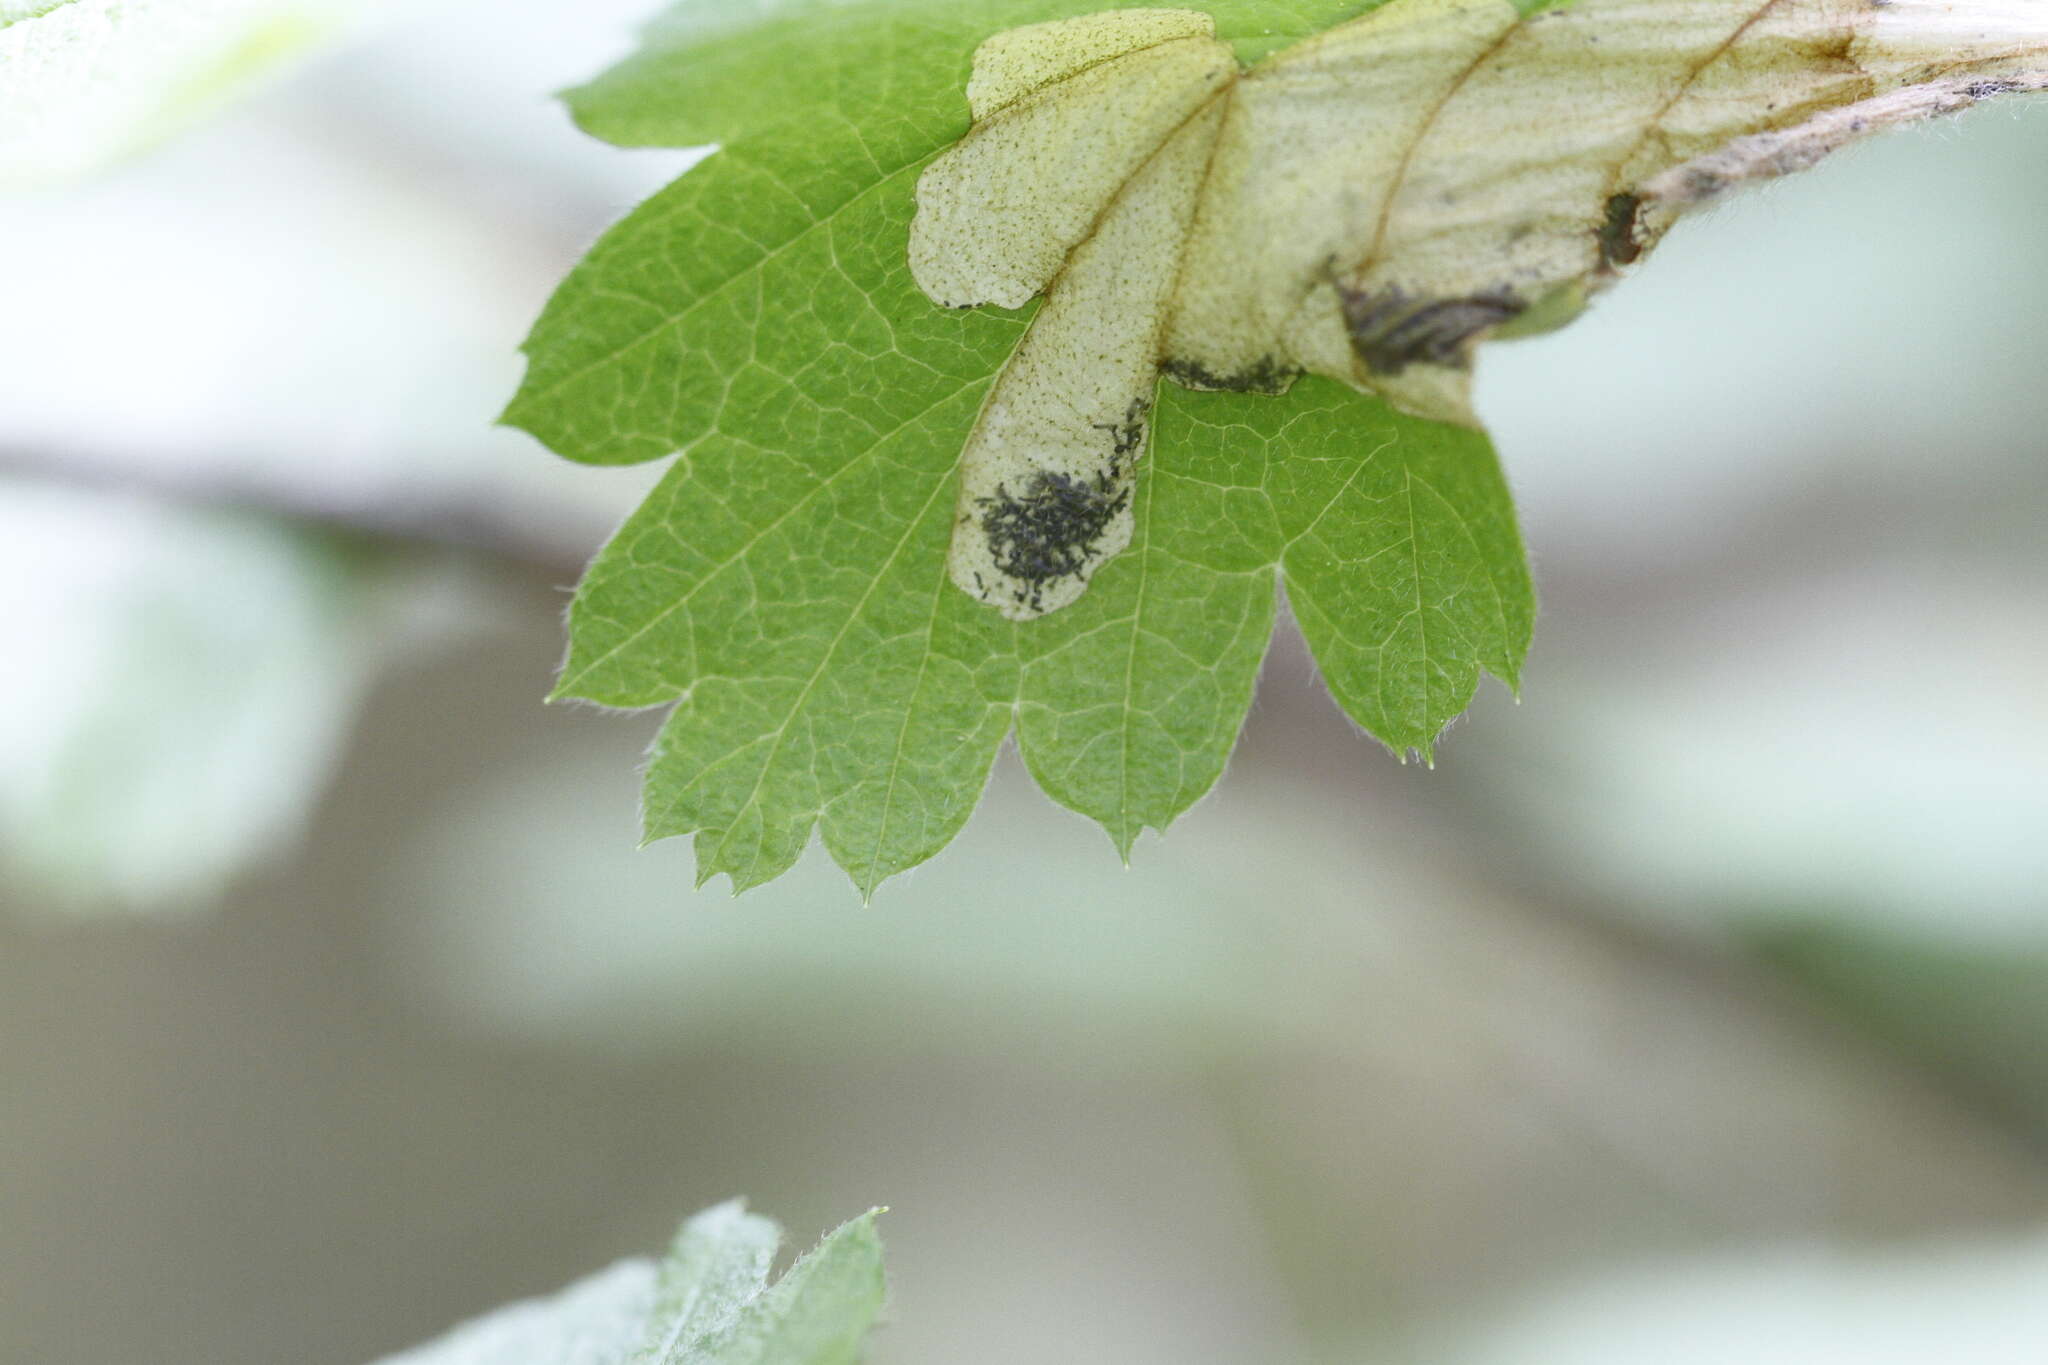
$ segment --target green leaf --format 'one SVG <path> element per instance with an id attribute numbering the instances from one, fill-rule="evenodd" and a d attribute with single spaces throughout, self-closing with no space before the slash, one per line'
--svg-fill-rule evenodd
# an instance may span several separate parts
<path id="1" fill-rule="evenodd" d="M 624 1261 L 548 1300 L 515 1304 L 460 1328 L 434 1343 L 386 1360 L 382 1365 L 853 1365 L 883 1304 L 882 1249 L 874 1227 L 877 1210 L 842 1225 L 770 1287 L 767 1279 L 783 1235 L 779 1226 L 732 1201 L 697 1214 L 684 1224 L 659 1268 L 643 1260 Z"/>
<path id="2" fill-rule="evenodd" d="M 941 311 L 912 279 L 909 243 L 925 172 L 969 130 L 966 84 L 977 45 L 1000 30 L 1095 9 L 1051 0 L 766 0 L 745 6 L 685 2 L 654 27 L 638 55 L 567 97 L 582 127 L 622 145 L 722 144 L 719 151 L 607 232 L 552 299 L 527 344 L 528 376 L 504 417 L 571 459 L 607 465 L 681 456 L 592 567 L 576 597 L 558 694 L 625 708 L 675 704 L 647 772 L 647 837 L 695 834 L 700 881 L 725 873 L 740 891 L 786 871 L 815 831 L 864 893 L 942 848 L 969 815 L 1006 733 L 1050 796 L 1100 822 L 1125 854 L 1144 828 L 1163 829 L 1216 782 L 1243 719 L 1283 588 L 1337 702 L 1383 744 L 1425 756 L 1488 671 L 1514 686 L 1529 644 L 1535 604 L 1507 490 L 1486 438 L 1465 424 L 1463 358 L 1482 327 L 1441 336 L 1444 315 L 1356 289 L 1342 296 L 1359 364 L 1314 365 L 1285 398 L 1148 386 L 1121 425 L 1091 415 L 1080 429 L 1116 441 L 1128 548 L 1097 557 L 1073 591 L 1004 618 L 947 581 L 964 445 L 1035 322 L 1059 304 Z M 1209 11 L 1239 60 L 1255 59 L 1365 12 L 1430 24 L 1445 0 L 1284 4 L 1237 0 Z M 1546 249 L 1612 275 L 1611 254 L 1640 254 L 1662 223 L 1595 198 L 1583 228 L 1544 226 Z M 1599 20 L 1595 0 L 1563 8 L 1498 1 L 1505 19 L 1457 11 L 1474 72 L 1493 59 L 1490 34 Z M 1592 286 L 1568 274 L 1521 322 L 1563 320 Z M 1467 306 L 1452 321 L 1513 319 L 1472 286 L 1418 296 Z M 1395 261 L 1426 254 L 1394 218 Z M 1730 184 L 1761 170 L 1717 167 Z M 1360 389 L 1392 392 L 1407 412 Z"/>
<path id="3" fill-rule="evenodd" d="M 506 416 L 567 455 L 610 464 L 688 451 L 593 566 L 572 612 L 571 650 L 557 693 L 624 707 L 678 703 L 648 771 L 647 835 L 697 834 L 700 879 L 726 872 L 740 890 L 786 871 L 816 828 L 864 893 L 941 849 L 967 819 L 1013 717 L 1026 763 L 1054 798 L 1101 821 L 1124 852 L 1146 826 L 1162 830 L 1215 782 L 1235 741 L 1271 631 L 1281 556 L 1292 547 L 1310 578 L 1375 550 L 1314 502 L 1364 493 L 1363 463 L 1441 462 L 1445 447 L 1483 467 L 1438 476 L 1500 488 L 1485 445 L 1330 385 L 1320 393 L 1316 459 L 1298 471 L 1281 459 L 1296 411 L 1258 400 L 1166 391 L 1135 544 L 1075 607 L 1024 628 L 1001 620 L 949 586 L 944 571 L 958 445 L 1027 320 L 1025 313 L 940 313 L 915 289 L 903 257 L 916 178 L 931 155 L 962 130 L 960 80 L 985 23 L 904 23 L 900 6 L 870 40 L 925 53 L 899 90 L 864 93 L 891 112 L 878 131 L 818 109 L 804 130 L 742 138 L 644 205 L 604 238 L 558 293 L 529 346 L 529 378 Z M 580 118 L 627 142 L 726 136 L 722 79 L 750 48 L 777 74 L 783 49 L 753 30 L 714 42 L 703 81 L 656 80 L 647 69 L 659 46 L 574 99 Z M 1434 545 L 1419 527 L 1431 573 L 1450 565 L 1508 584 L 1514 630 L 1482 642 L 1486 662 L 1511 679 L 1526 648 L 1531 599 L 1504 491 L 1481 517 L 1497 534 Z M 1404 698 L 1400 722 L 1377 730 L 1390 744 L 1422 748 L 1470 700 L 1474 652 L 1433 661 L 1419 632 L 1374 657 L 1464 682 Z M 1385 693 L 1398 681 L 1361 674 L 1343 688 Z M 1318 619 L 1313 639 L 1333 657 L 1346 648 Z M 867 66 L 820 82 L 875 79 Z"/>

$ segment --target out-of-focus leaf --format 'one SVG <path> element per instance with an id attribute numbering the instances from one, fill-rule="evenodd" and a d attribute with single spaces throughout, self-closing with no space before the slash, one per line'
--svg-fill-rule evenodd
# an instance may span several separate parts
<path id="1" fill-rule="evenodd" d="M 783 1233 L 777 1225 L 732 1201 L 705 1211 L 686 1221 L 659 1269 L 644 1260 L 625 1261 L 548 1299 L 515 1304 L 458 1329 L 438 1341 L 383 1361 L 380 1365 L 853 1365 L 884 1300 L 882 1254 L 872 1212 L 842 1225 L 770 1287 L 767 1279 Z"/>
<path id="2" fill-rule="evenodd" d="M 148 146 L 325 38 L 335 35 L 372 4 L 333 0 L 6 0 L 0 11 L 0 188 L 62 180 Z"/>
<path id="3" fill-rule="evenodd" d="M 134 504 L 24 484 L 0 483 L 0 632 L 29 646 L 8 651 L 6 707 L 0 709 L 0 856 L 26 881 L 72 907 L 177 908 L 203 903 L 234 875 L 294 836 L 326 775 L 373 656 L 364 632 L 365 596 L 357 559 L 333 545 L 264 520 Z"/>
<path id="4" fill-rule="evenodd" d="M 1827 919 L 1954 945 L 2030 951 L 2040 944 L 2042 889 L 2048 875 L 2048 717 L 2037 681 L 2048 662 L 2048 622 L 2032 584 L 2048 567 L 2031 526 L 1989 554 L 1936 544 L 1954 529 L 1901 510 L 1865 524 L 1895 541 L 1852 574 L 1819 571 L 1799 557 L 1713 610 L 1663 620 L 1647 613 L 1626 641 L 1558 662 L 1553 734 L 1503 771 L 1493 796 L 1549 847 L 1545 855 L 1610 901 L 1650 917 L 1695 925 Z"/>
<path id="5" fill-rule="evenodd" d="M 1468 1345 L 1432 1348 L 1427 1358 L 1455 1365 L 1723 1365 L 1922 1365 L 2036 1365 L 2048 1336 L 2048 1241 L 2029 1239 L 1894 1247 L 1880 1254 L 1864 1250 L 1746 1248 L 1728 1257 L 1670 1262 L 1569 1286 L 1485 1325 Z"/>
<path id="6" fill-rule="evenodd" d="M 458 1328 L 429 1344 L 385 1359 L 380 1365 L 621 1365 L 644 1338 L 655 1302 L 657 1267 L 648 1259 L 623 1260 L 549 1297 L 512 1303 Z"/>
<path id="7" fill-rule="evenodd" d="M 1856 1024 L 2001 1113 L 2048 1133 L 2048 1050 L 2040 1045 L 2048 1033 L 2048 945 L 2038 933 L 2029 941 L 1982 941 L 1965 926 L 1946 939 L 1862 920 L 1853 913 L 1779 923 L 1754 916 L 1747 931 L 1755 947 L 1781 972 Z"/>
<path id="8" fill-rule="evenodd" d="M 77 0 L 0 0 L 0 29 L 27 19 L 36 18 Z"/>

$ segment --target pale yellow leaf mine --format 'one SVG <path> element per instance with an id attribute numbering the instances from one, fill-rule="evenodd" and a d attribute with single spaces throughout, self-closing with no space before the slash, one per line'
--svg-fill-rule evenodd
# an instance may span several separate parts
<path id="1" fill-rule="evenodd" d="M 968 92 L 974 127 L 921 177 L 909 255 L 916 281 L 935 302 L 954 307 L 1046 301 L 994 386 L 964 450 L 949 573 L 962 589 L 1021 621 L 1067 605 L 1132 537 L 1131 489 L 1160 375 L 1192 388 L 1280 393 L 1302 372 L 1334 377 L 1417 415 L 1470 425 L 1471 350 L 1479 340 L 1560 326 L 1648 251 L 1681 211 L 1741 182 L 1799 169 L 1860 135 L 2011 92 L 2048 88 L 2048 0 L 1586 0 L 1525 15 L 1509 0 L 1395 0 L 1243 70 L 1204 13 L 1129 9 L 1008 31 L 979 48 Z"/>

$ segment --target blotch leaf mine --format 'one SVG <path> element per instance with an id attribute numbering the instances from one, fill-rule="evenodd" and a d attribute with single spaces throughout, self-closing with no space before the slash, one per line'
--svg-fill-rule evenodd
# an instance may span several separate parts
<path id="1" fill-rule="evenodd" d="M 923 173 L 909 251 L 918 283 L 937 303 L 1021 305 L 1041 291 L 1047 300 L 965 445 L 951 560 L 955 584 L 1013 618 L 1029 620 L 1077 599 L 1094 569 L 1128 543 L 1134 463 L 1113 414 L 1149 412 L 1160 376 L 1193 388 L 1278 393 L 1299 373 L 1322 374 L 1424 417 L 1475 427 L 1469 396 L 1474 346 L 1521 319 L 1554 327 L 1645 255 L 1679 212 L 1745 179 L 1798 169 L 1854 136 L 2041 81 L 2048 58 L 2048 5 L 2024 12 L 1943 0 L 1582 0 L 1568 7 L 1501 0 L 1393 0 L 1242 69 L 1203 13 L 1137 8 L 1030 26 L 992 39 L 975 56 L 969 133 Z"/>

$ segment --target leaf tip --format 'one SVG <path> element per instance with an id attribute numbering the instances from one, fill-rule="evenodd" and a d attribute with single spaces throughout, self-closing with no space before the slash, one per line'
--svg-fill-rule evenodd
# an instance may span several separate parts
<path id="1" fill-rule="evenodd" d="M 531 404 L 527 377 L 523 375 L 519 384 L 512 395 L 493 419 L 494 426 L 520 431 L 545 443 L 530 412 Z"/>
<path id="2" fill-rule="evenodd" d="M 1405 767 L 1414 762 L 1431 771 L 1435 770 L 1434 738 L 1401 743 L 1398 747 L 1391 746 L 1400 764 Z"/>
<path id="3" fill-rule="evenodd" d="M 821 1249 L 825 1246 L 842 1240 L 859 1242 L 871 1247 L 877 1255 L 881 1250 L 881 1241 L 876 1223 L 880 1216 L 889 1212 L 889 1206 L 874 1206 L 867 1211 L 849 1220 L 827 1234 L 820 1244 Z M 877 1264 L 877 1274 L 881 1270 Z"/>
<path id="4" fill-rule="evenodd" d="M 892 874 L 881 866 L 883 860 L 877 855 L 868 855 L 857 867 L 853 859 L 839 857 L 838 852 L 830 849 L 834 862 L 843 870 L 859 896 L 862 910 L 872 908 L 873 896 Z"/>

